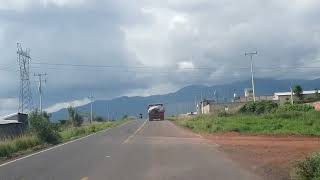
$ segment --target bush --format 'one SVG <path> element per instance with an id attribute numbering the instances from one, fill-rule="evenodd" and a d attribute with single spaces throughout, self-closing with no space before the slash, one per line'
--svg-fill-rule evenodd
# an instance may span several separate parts
<path id="1" fill-rule="evenodd" d="M 253 113 L 257 114 L 268 113 L 272 111 L 278 107 L 279 106 L 275 103 L 271 101 L 259 101 L 257 102 L 250 102 L 246 104 L 242 107 L 240 108 L 239 112 L 244 113 Z"/>
<path id="2" fill-rule="evenodd" d="M 301 104 L 283 104 L 285 105 L 281 105 L 277 110 L 277 112 L 290 112 L 294 111 L 305 112 L 309 111 L 314 110 L 314 107 L 310 106 L 311 105 Z"/>
<path id="3" fill-rule="evenodd" d="M 59 143 L 60 138 L 57 127 L 54 125 L 50 124 L 49 120 L 47 119 L 36 111 L 30 114 L 29 120 L 31 125 L 31 129 L 37 136 L 42 142 L 50 143 L 51 144 L 55 144 Z"/>
<path id="4" fill-rule="evenodd" d="M 319 180 L 320 178 L 320 153 L 316 153 L 318 154 L 314 154 L 301 161 L 297 163 L 296 168 L 295 176 L 294 179 L 301 180 Z"/>
<path id="5" fill-rule="evenodd" d="M 101 122 L 105 121 L 103 117 L 99 116 L 97 116 L 94 120 L 94 121 Z"/>
<path id="6" fill-rule="evenodd" d="M 71 106 L 70 106 L 66 109 L 68 110 L 69 118 L 69 119 L 72 123 L 74 127 L 80 127 L 82 125 L 83 121 L 83 117 L 78 113 L 77 113 L 75 108 Z"/>

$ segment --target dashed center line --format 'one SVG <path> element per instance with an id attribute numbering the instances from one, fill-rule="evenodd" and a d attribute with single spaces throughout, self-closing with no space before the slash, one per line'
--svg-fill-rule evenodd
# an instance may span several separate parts
<path id="1" fill-rule="evenodd" d="M 145 120 L 143 124 L 130 136 L 121 144 L 125 144 L 129 142 L 138 132 L 142 130 L 143 126 L 144 127 L 148 120 Z"/>

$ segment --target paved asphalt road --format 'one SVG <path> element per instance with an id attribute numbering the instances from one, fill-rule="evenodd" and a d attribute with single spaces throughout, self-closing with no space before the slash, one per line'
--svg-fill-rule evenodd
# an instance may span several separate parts
<path id="1" fill-rule="evenodd" d="M 210 143 L 198 136 L 177 127 L 168 121 L 149 122 L 140 120 L 135 120 L 127 124 L 58 147 L 17 161 L 0 166 L 0 179 L 3 180 L 243 180 L 256 180 L 258 178 L 244 170 L 230 160 L 222 153 L 216 150 L 216 145 Z"/>

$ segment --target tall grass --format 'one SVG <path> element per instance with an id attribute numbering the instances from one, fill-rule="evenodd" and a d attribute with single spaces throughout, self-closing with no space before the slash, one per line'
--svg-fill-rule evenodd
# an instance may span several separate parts
<path id="1" fill-rule="evenodd" d="M 307 135 L 320 135 L 320 112 L 313 111 L 301 112 L 297 111 L 272 113 L 260 115 L 246 114 L 238 114 L 230 116 L 225 117 L 221 117 L 210 115 L 201 115 L 196 117 L 189 120 L 176 120 L 177 124 L 187 127 L 191 129 L 196 132 L 206 133 L 223 132 L 233 131 L 242 133 L 259 134 L 284 134 Z"/>
<path id="2" fill-rule="evenodd" d="M 84 136 L 93 133 L 109 128 L 114 127 L 124 122 L 125 122 L 125 120 L 121 120 L 121 121 L 110 122 L 106 122 L 93 124 L 88 125 L 79 127 L 72 128 L 68 128 L 60 132 L 59 133 L 62 139 L 62 141 L 66 141 Z"/>
<path id="3" fill-rule="evenodd" d="M 37 136 L 31 135 L 24 135 L 26 136 L 19 137 L 11 140 L 11 139 L 0 141 L 0 158 L 4 158 L 9 157 L 15 153 L 25 150 L 33 148 L 43 143 L 41 141 Z"/>

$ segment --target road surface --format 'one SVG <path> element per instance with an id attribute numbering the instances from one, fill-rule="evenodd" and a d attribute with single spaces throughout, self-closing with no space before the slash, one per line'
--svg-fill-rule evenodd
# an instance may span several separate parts
<path id="1" fill-rule="evenodd" d="M 217 151 L 217 145 L 208 142 L 199 136 L 182 129 L 167 121 L 158 121 L 152 122 L 140 120 L 135 120 L 124 125 L 51 149 L 39 153 L 19 160 L 0 165 L 0 180 L 109 180 L 216 180 L 256 180 L 258 178 L 244 170 L 230 160 L 222 153 Z"/>

